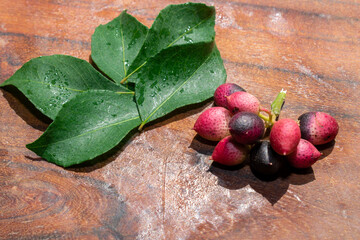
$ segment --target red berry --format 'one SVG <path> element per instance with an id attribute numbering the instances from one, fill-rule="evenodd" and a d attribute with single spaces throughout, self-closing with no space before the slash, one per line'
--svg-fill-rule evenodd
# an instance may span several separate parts
<path id="1" fill-rule="evenodd" d="M 221 106 L 227 108 L 228 106 L 226 97 L 230 96 L 232 93 L 241 91 L 245 92 L 245 90 L 236 84 L 232 83 L 224 83 L 217 88 L 214 94 L 214 101 L 217 106 Z"/>
<path id="2" fill-rule="evenodd" d="M 339 126 L 337 122 L 333 117 L 326 113 L 322 112 L 309 112 L 301 115 L 298 119 L 300 122 L 301 137 L 307 140 L 315 145 L 319 145 L 327 143 L 335 139 L 336 135 L 338 134 Z"/>
<path id="3" fill-rule="evenodd" d="M 216 146 L 213 152 L 212 156 L 212 160 L 221 164 L 229 166 L 232 166 L 240 164 L 245 160 L 248 154 L 249 150 L 247 146 L 238 143 L 230 136 L 228 136 L 221 140 Z"/>
<path id="4" fill-rule="evenodd" d="M 276 152 L 281 155 L 287 155 L 294 151 L 296 148 L 300 140 L 301 134 L 299 126 L 296 121 L 295 121 L 291 119 L 281 119 L 273 124 L 270 134 L 270 142 L 271 146 L 274 150 Z"/>
<path id="5" fill-rule="evenodd" d="M 239 112 L 233 116 L 229 123 L 230 133 L 234 139 L 238 142 L 242 144 L 252 144 L 261 139 L 264 134 L 265 127 L 262 119 L 257 115 L 253 113 L 249 112 Z"/>
<path id="6" fill-rule="evenodd" d="M 228 109 L 234 114 L 238 112 L 251 112 L 257 114 L 259 113 L 260 105 L 260 103 L 258 99 L 253 95 L 249 93 L 245 92 L 236 92 L 227 97 L 228 107 Z"/>
<path id="7" fill-rule="evenodd" d="M 300 139 L 300 141 L 295 151 L 290 154 L 286 157 L 289 162 L 293 167 L 298 168 L 307 168 L 314 164 L 319 158 L 321 154 L 312 143 L 304 139 Z"/>
<path id="8" fill-rule="evenodd" d="M 222 107 L 213 107 L 204 111 L 198 118 L 193 128 L 200 136 L 208 140 L 215 141 L 219 141 L 225 137 L 230 135 L 228 124 L 232 116 L 229 110 Z"/>

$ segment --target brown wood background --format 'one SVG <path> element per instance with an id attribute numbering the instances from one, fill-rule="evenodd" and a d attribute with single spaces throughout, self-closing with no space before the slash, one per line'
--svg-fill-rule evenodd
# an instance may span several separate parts
<path id="1" fill-rule="evenodd" d="M 197 117 L 211 102 L 194 109 L 184 110 L 152 125 L 148 125 L 142 133 L 135 135 L 95 164 L 66 169 L 46 162 L 24 147 L 38 138 L 49 124 L 18 92 L 12 89 L 0 90 L 0 239 L 360 239 L 360 146 L 360 107 L 360 0 L 306 0 L 302 1 L 284 0 L 201 1 L 216 7 L 216 40 L 228 73 L 227 81 L 237 83 L 259 98 L 264 105 L 269 104 L 282 88 L 288 90 L 287 101 L 281 117 L 297 118 L 302 113 L 315 110 L 328 112 L 339 121 L 340 131 L 335 143 L 322 148 L 324 157 L 306 172 L 292 172 L 273 181 L 262 181 L 255 177 L 247 166 L 233 170 L 219 168 L 207 159 L 215 145 L 201 140 L 191 129 Z M 180 3 L 185 1 L 125 0 L 32 0 L 0 0 L 0 82 L 4 81 L 31 58 L 44 55 L 65 54 L 89 60 L 91 35 L 98 24 L 105 24 L 125 9 L 149 27 L 160 10 L 170 3 Z"/>

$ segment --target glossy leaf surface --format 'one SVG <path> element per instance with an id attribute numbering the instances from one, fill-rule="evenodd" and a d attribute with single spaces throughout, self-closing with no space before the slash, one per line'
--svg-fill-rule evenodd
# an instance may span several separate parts
<path id="1" fill-rule="evenodd" d="M 199 3 L 185 3 L 187 4 L 173 5 L 168 5 L 165 9 L 161 10 L 150 29 L 143 45 L 138 55 L 130 67 L 127 75 L 130 76 L 144 66 L 150 58 L 155 56 L 163 50 L 173 46 L 190 45 L 200 43 L 209 43 L 214 41 L 215 33 L 214 29 L 215 21 L 215 11 L 214 7 Z"/>
<path id="2" fill-rule="evenodd" d="M 102 89 L 125 93 L 131 95 L 133 93 L 123 86 L 119 86 L 109 80 L 93 68 L 88 62 L 74 57 L 63 55 L 54 55 L 35 58 L 26 63 L 12 76 L 0 86 L 13 85 L 16 87 L 44 114 L 53 120 L 63 104 L 73 97 L 82 92 L 92 89 Z"/>
<path id="3" fill-rule="evenodd" d="M 113 80 L 118 83 L 127 75 L 127 70 L 134 60 L 142 46 L 149 29 L 138 21 L 132 16 L 123 11 L 119 16 L 107 24 L 98 26 L 95 31 L 92 37 L 91 44 L 92 51 L 91 56 L 98 68 Z"/>
<path id="4" fill-rule="evenodd" d="M 169 113 L 180 107 L 187 105 L 201 102 L 213 96 L 215 90 L 218 86 L 226 81 L 226 74 L 220 54 L 216 46 L 212 43 L 208 44 L 197 44 L 182 46 L 176 46 L 163 51 L 155 57 L 150 59 L 148 63 L 139 71 L 132 76 L 138 81 L 135 88 L 135 95 L 142 122 L 141 127 L 148 122 L 152 121 Z"/>
<path id="5" fill-rule="evenodd" d="M 119 94 L 111 91 L 101 90 L 91 90 L 76 96 L 65 104 L 43 135 L 33 143 L 27 145 L 28 148 L 40 156 L 58 165 L 65 167 L 80 163 L 94 158 L 106 152 L 116 146 L 129 132 L 140 124 L 140 121 L 136 105 L 131 95 Z"/>

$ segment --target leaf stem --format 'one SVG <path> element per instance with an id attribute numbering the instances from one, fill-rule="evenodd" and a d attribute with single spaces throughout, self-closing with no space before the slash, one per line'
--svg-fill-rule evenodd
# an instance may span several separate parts
<path id="1" fill-rule="evenodd" d="M 142 131 L 143 128 L 146 123 L 147 122 L 142 122 L 138 129 L 140 131 Z"/>
<path id="2" fill-rule="evenodd" d="M 127 79 L 133 74 L 139 70 L 141 68 L 148 62 L 146 61 L 142 64 L 132 72 L 124 78 L 122 79 L 120 83 L 123 84 L 124 84 Z"/>

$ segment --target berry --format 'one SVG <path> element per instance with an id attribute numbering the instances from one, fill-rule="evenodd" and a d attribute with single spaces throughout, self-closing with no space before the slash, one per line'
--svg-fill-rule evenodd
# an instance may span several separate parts
<path id="1" fill-rule="evenodd" d="M 208 140 L 215 141 L 219 141 L 225 137 L 230 135 L 229 129 L 228 125 L 232 116 L 229 110 L 222 107 L 213 107 L 208 109 L 201 113 L 194 125 L 193 129 L 202 137 Z"/>
<path id="2" fill-rule="evenodd" d="M 275 151 L 276 152 L 281 155 L 287 155 L 294 151 L 300 140 L 301 135 L 300 128 L 297 122 L 291 119 L 288 119 L 284 118 L 286 119 L 281 119 L 273 124 L 270 134 L 270 142 L 271 146 Z"/>
<path id="3" fill-rule="evenodd" d="M 260 109 L 260 103 L 258 99 L 253 95 L 249 93 L 245 92 L 236 92 L 227 97 L 228 109 L 234 114 L 238 112 L 251 112 L 257 114 L 259 113 Z"/>
<path id="4" fill-rule="evenodd" d="M 265 128 L 263 120 L 257 115 L 253 113 L 249 112 L 239 112 L 233 116 L 229 123 L 230 133 L 235 140 L 239 143 L 244 144 L 252 144 L 261 139 L 264 133 Z"/>
<path id="5" fill-rule="evenodd" d="M 281 156 L 276 153 L 271 147 L 269 141 L 262 141 L 257 143 L 252 147 L 252 148 L 250 152 L 250 166 L 253 171 L 262 175 L 275 175 L 279 170 L 282 164 L 281 157 Z"/>
<path id="6" fill-rule="evenodd" d="M 214 97 L 214 101 L 217 106 L 221 106 L 227 108 L 228 106 L 226 97 L 230 96 L 232 93 L 242 91 L 240 92 L 245 92 L 245 90 L 241 87 L 236 84 L 232 83 L 226 83 L 221 85 L 215 90 Z"/>
<path id="7" fill-rule="evenodd" d="M 231 136 L 227 136 L 218 143 L 215 148 L 211 157 L 214 161 L 224 165 L 231 166 L 237 165 L 243 163 L 246 158 L 248 154 L 249 150 L 247 146 L 240 144 L 237 143 Z"/>
<path id="8" fill-rule="evenodd" d="M 298 119 L 300 122 L 301 137 L 307 140 L 315 145 L 319 145 L 327 143 L 332 141 L 336 136 L 339 130 L 339 126 L 337 122 L 333 117 L 326 113 L 322 112 L 308 112 L 301 115 Z"/>
<path id="9" fill-rule="evenodd" d="M 287 156 L 287 159 L 292 166 L 296 168 L 307 168 L 314 164 L 319 158 L 321 154 L 312 143 L 304 139 L 300 139 L 300 141 L 298 145 L 297 146 L 296 150 Z"/>

